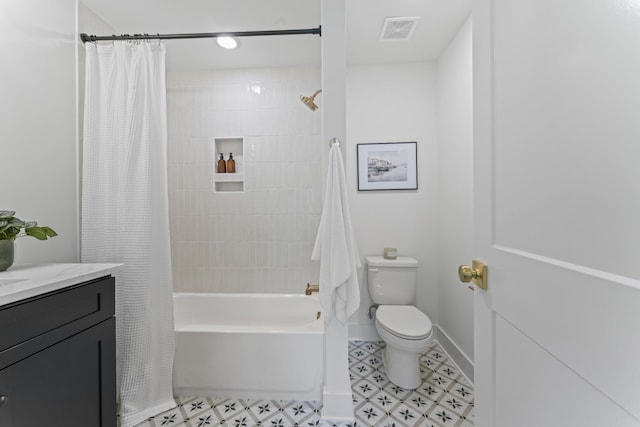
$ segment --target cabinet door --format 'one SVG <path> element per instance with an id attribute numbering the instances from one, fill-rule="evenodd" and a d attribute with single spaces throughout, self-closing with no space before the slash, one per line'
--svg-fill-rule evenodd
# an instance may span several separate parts
<path id="1" fill-rule="evenodd" d="M 5 396 L 5 400 L 0 409 L 0 427 L 37 427 L 41 426 L 62 427 L 116 427 L 115 390 L 115 319 L 111 318 L 22 360 L 0 371 L 0 396 Z"/>

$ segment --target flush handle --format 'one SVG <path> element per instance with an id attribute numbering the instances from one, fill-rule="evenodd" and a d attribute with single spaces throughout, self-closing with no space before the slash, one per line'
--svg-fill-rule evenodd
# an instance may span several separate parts
<path id="1" fill-rule="evenodd" d="M 0 407 L 2 407 L 6 402 L 7 404 L 8 398 L 8 397 L 4 395 L 0 395 Z"/>
<path id="2" fill-rule="evenodd" d="M 472 266 L 465 265 L 461 265 L 458 269 L 458 274 L 461 281 L 465 283 L 472 282 L 478 287 L 484 290 L 487 290 L 488 286 L 487 278 L 488 274 L 488 266 L 476 260 L 473 259 Z"/>

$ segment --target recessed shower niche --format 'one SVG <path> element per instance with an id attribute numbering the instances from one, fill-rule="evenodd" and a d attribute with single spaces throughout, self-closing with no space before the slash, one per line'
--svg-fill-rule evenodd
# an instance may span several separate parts
<path id="1" fill-rule="evenodd" d="M 243 137 L 222 137 L 220 138 L 214 138 L 214 192 L 244 192 L 244 141 Z"/>

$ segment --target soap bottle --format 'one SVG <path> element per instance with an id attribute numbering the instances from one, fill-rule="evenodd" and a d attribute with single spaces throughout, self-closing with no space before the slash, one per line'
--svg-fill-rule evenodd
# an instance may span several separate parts
<path id="1" fill-rule="evenodd" d="M 226 169 L 227 173 L 235 173 L 236 171 L 236 166 L 235 161 L 233 158 L 233 156 L 231 152 L 229 155 L 229 158 L 226 163 Z"/>
<path id="2" fill-rule="evenodd" d="M 226 164 L 222 153 L 221 152 L 220 157 L 217 163 L 217 168 L 216 172 L 219 173 L 226 173 Z"/>

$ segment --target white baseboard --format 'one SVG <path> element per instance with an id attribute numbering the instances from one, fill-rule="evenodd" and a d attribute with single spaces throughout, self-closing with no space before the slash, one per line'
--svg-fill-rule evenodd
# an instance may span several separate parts
<path id="1" fill-rule="evenodd" d="M 323 395 L 321 415 L 321 420 L 323 421 L 342 424 L 343 423 L 354 423 L 355 421 L 353 402 L 353 396 L 351 391 L 344 393 L 329 392 L 325 387 L 323 391 Z"/>
<path id="2" fill-rule="evenodd" d="M 449 356 L 450 360 L 455 364 L 466 378 L 473 384 L 474 374 L 474 364 L 467 356 L 450 338 L 439 326 L 435 325 L 434 324 L 435 338 L 443 349 Z"/>

